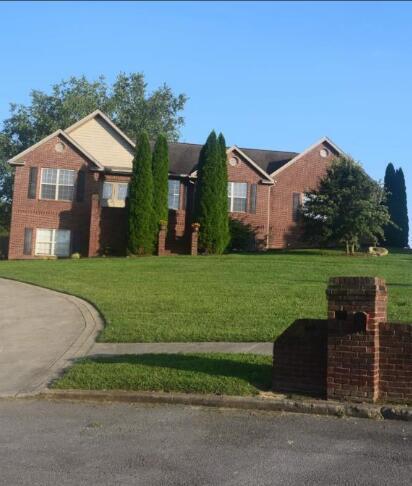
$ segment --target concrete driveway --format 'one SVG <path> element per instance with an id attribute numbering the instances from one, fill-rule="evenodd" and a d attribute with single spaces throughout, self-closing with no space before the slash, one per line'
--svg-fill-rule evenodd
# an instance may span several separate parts
<path id="1" fill-rule="evenodd" d="M 92 306 L 78 298 L 23 283 L 0 279 L 0 396 L 13 396 L 34 394 L 42 390 L 72 359 L 87 354 L 103 324 L 97 312 Z"/>

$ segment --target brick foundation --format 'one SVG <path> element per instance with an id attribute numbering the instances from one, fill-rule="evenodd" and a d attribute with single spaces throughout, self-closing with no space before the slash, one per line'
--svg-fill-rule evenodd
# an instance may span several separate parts
<path id="1" fill-rule="evenodd" d="M 387 322 L 387 290 L 384 280 L 371 277 L 339 277 L 330 279 L 327 291 L 328 303 L 328 320 L 297 321 L 278 338 L 274 345 L 273 372 L 273 390 L 322 394 L 329 399 L 374 402 L 381 399 L 407 403 L 412 402 L 412 326 L 408 324 L 395 324 Z"/>

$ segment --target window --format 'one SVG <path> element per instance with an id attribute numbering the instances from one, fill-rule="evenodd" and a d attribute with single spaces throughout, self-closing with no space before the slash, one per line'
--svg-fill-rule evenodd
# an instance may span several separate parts
<path id="1" fill-rule="evenodd" d="M 70 230 L 43 229 L 36 229 L 36 246 L 35 251 L 36 255 L 59 256 L 68 256 L 70 253 Z"/>
<path id="2" fill-rule="evenodd" d="M 169 180 L 168 183 L 168 205 L 169 209 L 171 209 L 178 210 L 180 206 L 180 181 L 178 180 Z"/>
<path id="3" fill-rule="evenodd" d="M 104 182 L 103 185 L 103 189 L 102 198 L 107 200 L 108 199 L 112 199 L 113 191 L 113 184 L 108 182 Z"/>
<path id="4" fill-rule="evenodd" d="M 128 184 L 126 183 L 119 183 L 117 189 L 117 199 L 125 201 L 128 195 Z"/>
<path id="5" fill-rule="evenodd" d="M 303 193 L 293 193 L 293 197 L 292 210 L 293 221 L 298 221 L 300 212 L 301 210 L 303 199 Z"/>
<path id="6" fill-rule="evenodd" d="M 26 255 L 31 255 L 32 251 L 32 235 L 33 231 L 32 228 L 25 228 L 24 231 L 24 243 L 23 254 Z"/>
<path id="7" fill-rule="evenodd" d="M 246 212 L 247 202 L 247 183 L 228 182 L 228 210 L 231 212 Z"/>
<path id="8" fill-rule="evenodd" d="M 103 183 L 102 194 L 102 205 L 107 207 L 111 207 L 124 208 L 126 199 L 128 195 L 128 184 L 126 183 L 110 182 L 106 181 Z"/>
<path id="9" fill-rule="evenodd" d="M 75 179 L 75 171 L 63 169 L 42 169 L 41 188 L 41 198 L 51 200 L 60 200 L 71 201 L 73 198 Z"/>

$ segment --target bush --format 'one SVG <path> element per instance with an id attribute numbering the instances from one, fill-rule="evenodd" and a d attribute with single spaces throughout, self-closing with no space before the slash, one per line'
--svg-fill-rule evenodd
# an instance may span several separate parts
<path id="1" fill-rule="evenodd" d="M 229 222 L 230 236 L 230 241 L 228 249 L 232 251 L 252 251 L 256 249 L 256 235 L 254 230 L 250 224 L 247 224 L 239 220 L 229 218 Z"/>

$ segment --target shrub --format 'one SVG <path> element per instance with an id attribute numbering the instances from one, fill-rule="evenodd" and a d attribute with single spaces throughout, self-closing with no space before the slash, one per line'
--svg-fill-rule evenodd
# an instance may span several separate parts
<path id="1" fill-rule="evenodd" d="M 229 219 L 230 241 L 228 249 L 232 251 L 250 251 L 255 250 L 256 246 L 256 234 L 254 230 L 251 225 L 235 219 Z"/>

